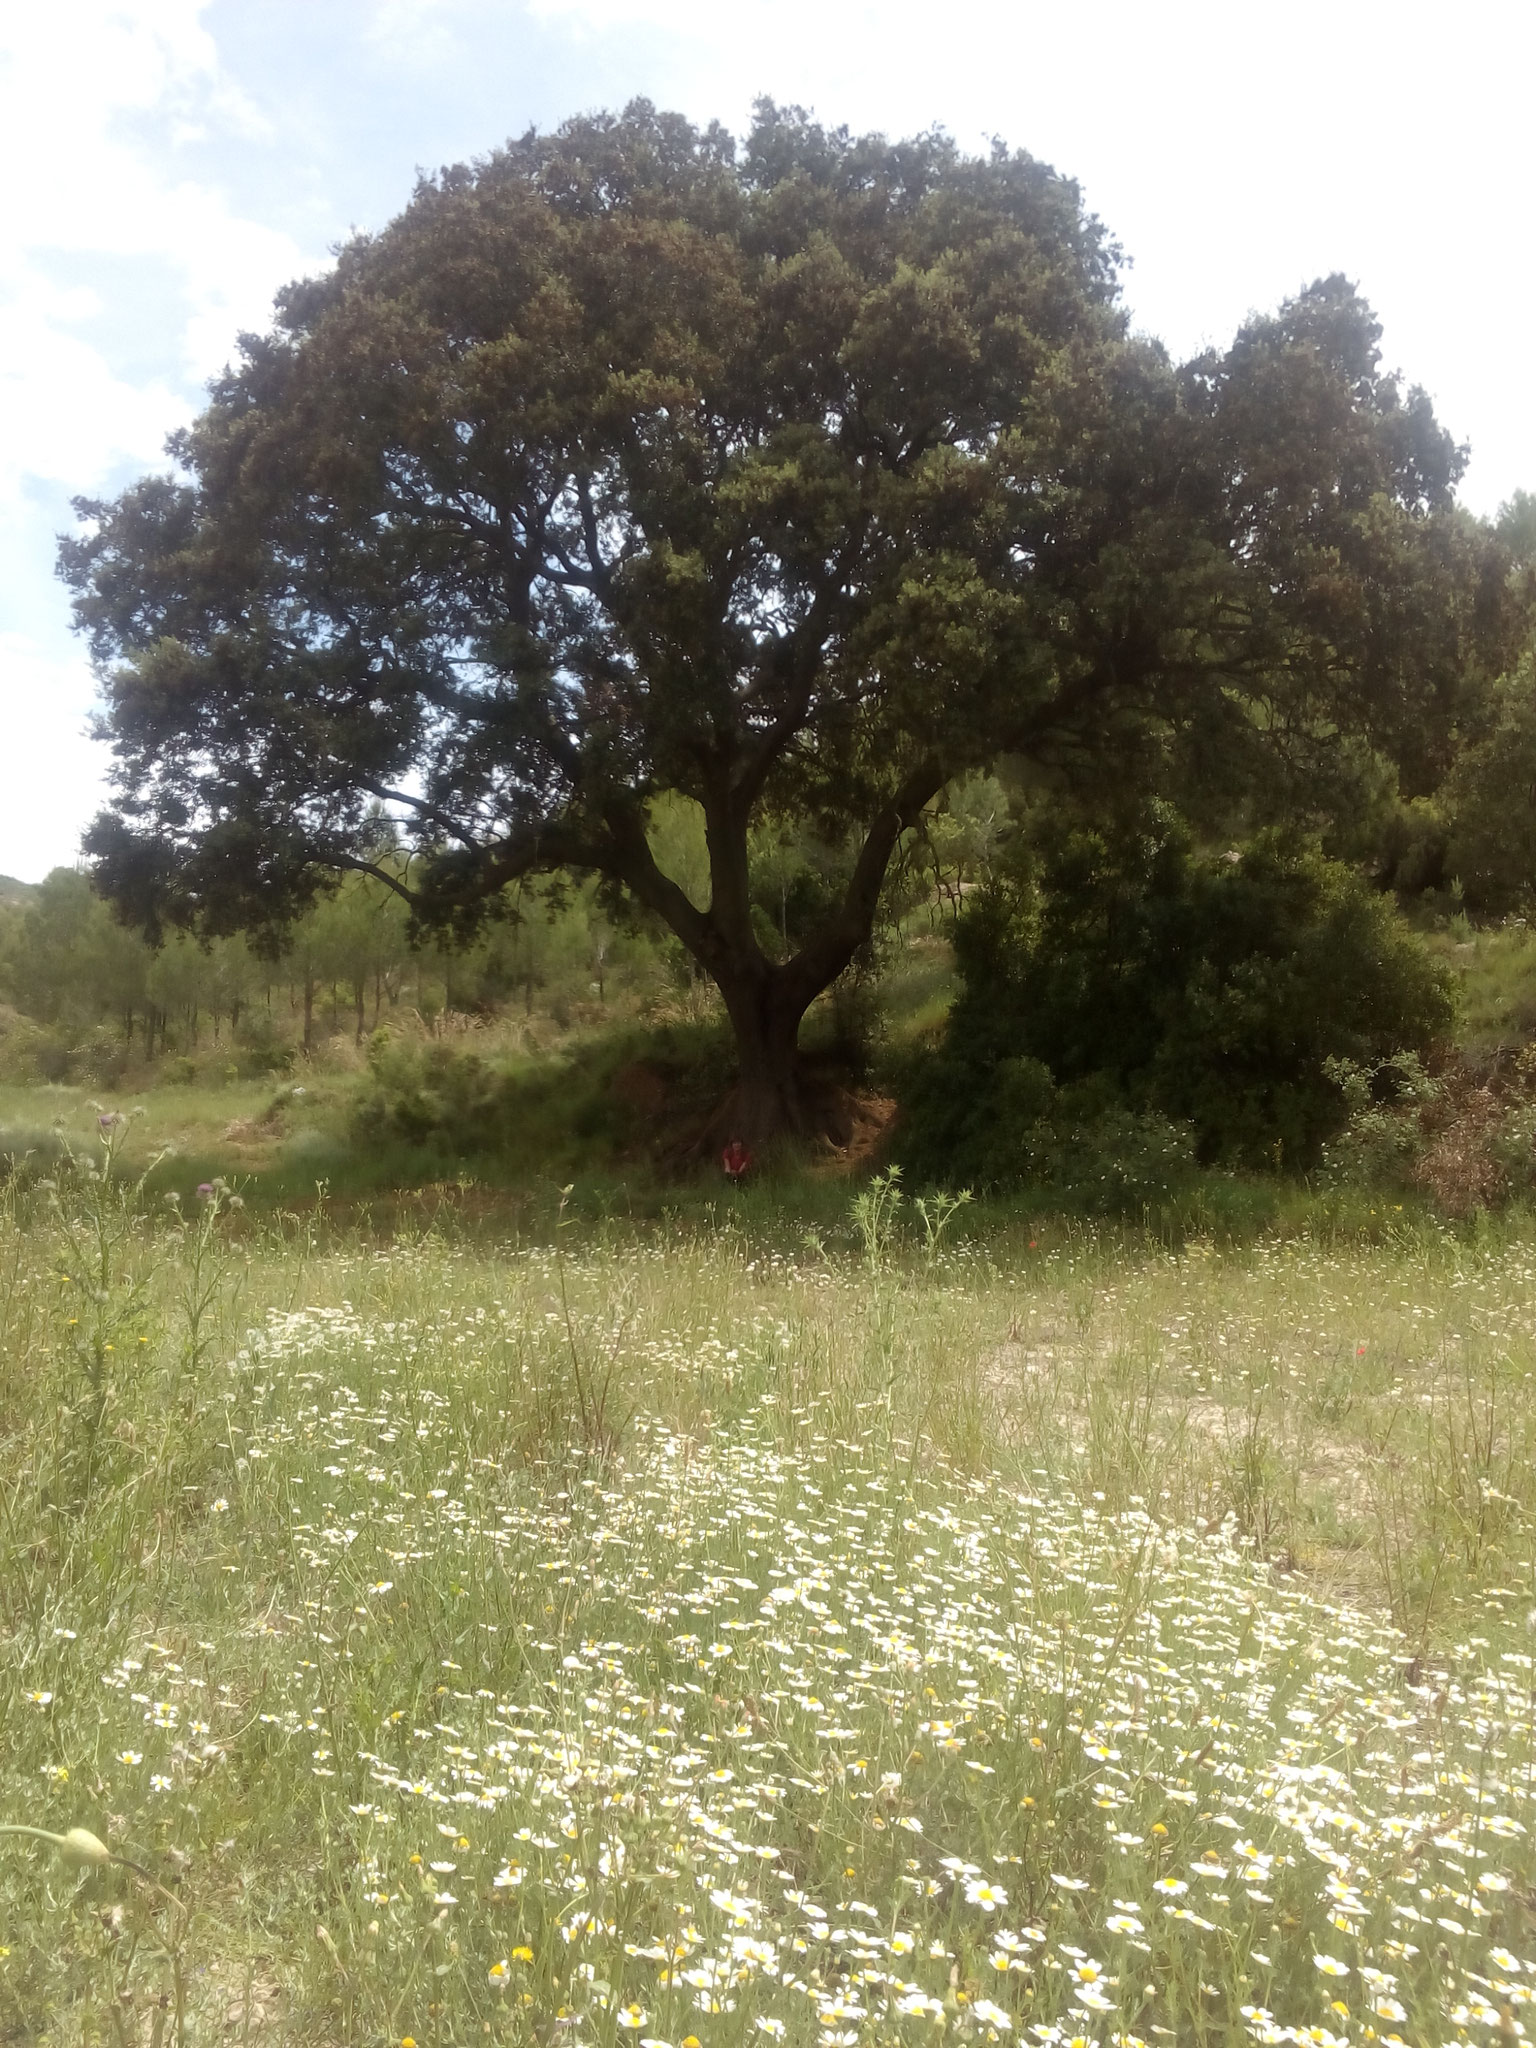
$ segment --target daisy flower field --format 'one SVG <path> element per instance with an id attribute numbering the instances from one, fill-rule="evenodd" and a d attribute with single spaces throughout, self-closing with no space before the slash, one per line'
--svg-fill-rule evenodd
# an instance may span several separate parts
<path id="1" fill-rule="evenodd" d="M 19 1835 L 0 1854 L 0 2028 L 47 2041 L 666 2044 L 930 2042 L 1440 2044 L 1526 2038 L 1536 1997 L 1535 1711 L 1519 1392 L 1527 1373 L 1523 1248 L 1262 1246 L 1239 1255 L 1067 1239 L 1045 1246 L 772 1245 L 730 1228 L 491 1245 L 441 1226 L 408 1241 L 245 1218 L 220 1201 L 168 1221 L 102 1189 L 15 1204 L 5 1221 L 8 1431 L 3 1447 L 2 1817 L 58 1838 L 84 1827 L 112 1854 L 81 1869 Z"/>

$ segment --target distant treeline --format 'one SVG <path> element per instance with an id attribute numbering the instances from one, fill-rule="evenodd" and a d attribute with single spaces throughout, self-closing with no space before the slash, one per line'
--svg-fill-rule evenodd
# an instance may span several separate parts
<path id="1" fill-rule="evenodd" d="M 348 874 L 273 946 L 239 935 L 203 942 L 173 931 L 156 947 L 117 921 L 82 869 L 58 868 L 37 885 L 9 884 L 0 895 L 0 997 L 15 1014 L 0 1050 L 0 1069 L 14 1079 L 85 1077 L 168 1056 L 201 1056 L 222 1047 L 242 1069 L 256 1072 L 342 1033 L 360 1041 L 393 1018 L 538 1012 L 563 1025 L 586 1010 L 661 998 L 697 984 L 696 970 L 664 927 L 603 895 L 593 881 L 540 880 L 510 895 L 472 939 L 458 943 L 412 930 L 406 905 L 385 883 Z M 984 875 L 1011 818 L 1008 792 L 993 778 L 976 778 L 955 791 L 890 883 L 882 935 L 886 946 L 919 904 L 940 921 Z M 804 832 L 762 834 L 754 911 L 764 947 L 786 953 L 846 878 L 851 852 Z M 709 887 L 702 824 L 695 808 L 671 799 L 657 806 L 651 836 L 662 865 L 701 903 Z M 859 962 L 854 976 L 869 977 L 877 962 Z"/>
<path id="2" fill-rule="evenodd" d="M 529 900 L 516 918 L 494 922 L 472 945 L 456 947 L 413 940 L 404 904 L 383 883 L 352 875 L 289 931 L 283 944 L 266 950 L 240 934 L 204 943 L 174 932 L 157 948 L 115 920 L 82 871 L 58 868 L 22 900 L 0 905 L 0 990 L 16 1011 L 49 1034 L 47 1046 L 28 1039 L 28 1056 L 47 1078 L 62 1078 L 84 1039 L 107 1033 L 127 1059 L 147 1060 L 226 1045 L 263 1063 L 295 1045 L 311 1051 L 319 1038 L 345 1032 L 359 1039 L 404 1006 L 429 1021 L 445 1010 L 485 1012 L 517 1000 L 529 1005 L 552 984 L 602 998 L 614 974 L 630 964 L 635 941 L 615 931 L 581 890 L 560 900 Z"/>

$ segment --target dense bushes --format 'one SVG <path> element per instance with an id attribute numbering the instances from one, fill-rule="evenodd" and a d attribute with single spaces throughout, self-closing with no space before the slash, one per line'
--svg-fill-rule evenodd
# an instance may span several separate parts
<path id="1" fill-rule="evenodd" d="M 731 1076 L 730 1042 L 718 1026 L 675 1025 L 603 1036 L 542 1059 L 512 1059 L 463 1044 L 380 1030 L 369 1041 L 366 1072 L 352 1105 L 353 1134 L 366 1143 L 399 1143 L 453 1157 L 488 1157 L 559 1173 L 582 1163 L 680 1151 L 723 1094 Z"/>
<path id="2" fill-rule="evenodd" d="M 1103 1187 L 1159 1192 L 1191 1162 L 1300 1167 L 1313 1164 L 1348 1112 L 1330 1061 L 1374 1069 L 1402 1049 L 1424 1050 L 1452 1024 L 1451 984 L 1385 900 L 1343 866 L 1267 835 L 1240 853 L 1200 857 L 1174 819 L 1117 839 L 1078 830 L 1043 850 L 1031 849 L 969 903 L 956 928 L 961 988 L 942 1044 L 904 1077 L 902 1153 L 918 1176 L 985 1186 L 1082 1179 L 1086 1163 L 1101 1155 Z"/>
<path id="3" fill-rule="evenodd" d="M 1325 1150 L 1324 1163 L 1332 1180 L 1375 1190 L 1425 1194 L 1440 1211 L 1457 1217 L 1536 1196 L 1536 1049 L 1528 1046 L 1513 1060 L 1479 1071 L 1464 1061 L 1448 1061 L 1436 1072 L 1427 1071 L 1413 1054 L 1402 1054 L 1373 1071 L 1340 1061 L 1333 1071 L 1348 1108 L 1347 1122 Z"/>
<path id="4" fill-rule="evenodd" d="M 374 1032 L 368 1048 L 368 1075 L 352 1106 L 356 1134 L 366 1139 L 396 1139 L 411 1145 L 436 1144 L 451 1152 L 472 1154 L 503 1148 L 510 1132 L 512 1091 L 507 1076 L 478 1055 L 449 1044 L 395 1036 L 384 1030 Z"/>
<path id="5" fill-rule="evenodd" d="M 123 1034 L 107 1024 L 80 1031 L 41 1024 L 6 1007 L 0 1007 L 0 1082 L 17 1085 L 70 1082 L 99 1086 L 115 1086 L 120 1080 L 128 1062 L 128 1049 Z"/>
<path id="6" fill-rule="evenodd" d="M 917 1179 L 990 1190 L 1021 1186 L 1047 1187 L 1086 1209 L 1109 1214 L 1135 1211 L 1168 1198 L 1192 1177 L 1196 1164 L 1192 1132 L 1151 1111 L 1126 1104 L 1100 1081 L 1059 1088 L 1047 1067 L 1027 1055 L 1004 1057 L 988 1068 L 973 1065 L 950 1044 L 939 1053 L 912 1061 L 902 1079 L 897 1154 Z"/>
<path id="7" fill-rule="evenodd" d="M 1486 733 L 1463 748 L 1439 796 L 1449 823 L 1448 865 L 1460 883 L 1467 906 L 1488 916 L 1529 910 L 1536 885 L 1536 655 L 1527 654 L 1515 672 L 1494 687 L 1488 707 L 1491 715 Z"/>

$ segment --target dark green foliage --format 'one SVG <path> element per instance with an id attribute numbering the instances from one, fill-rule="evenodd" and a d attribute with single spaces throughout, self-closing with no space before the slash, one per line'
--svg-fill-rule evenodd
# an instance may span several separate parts
<path id="1" fill-rule="evenodd" d="M 1134 1214 L 1166 1203 L 1192 1184 L 1196 1164 L 1192 1133 L 1155 1112 L 1126 1105 L 1112 1089 L 1090 1083 L 1059 1089 L 1045 1065 L 1025 1055 L 1006 1057 L 989 1068 L 976 1067 L 957 1049 L 948 1045 L 941 1053 L 912 1062 L 903 1078 L 899 1155 L 918 1180 L 995 1192 L 1018 1187 L 1050 1188 L 1054 1202 L 1100 1214 Z"/>
<path id="2" fill-rule="evenodd" d="M 1518 489 L 1500 508 L 1495 523 L 1495 530 L 1519 569 L 1528 570 L 1536 565 L 1536 494 Z"/>
<path id="3" fill-rule="evenodd" d="M 1083 1130 L 1110 1113 L 1167 1119 L 1191 1132 L 1203 1161 L 1307 1167 L 1344 1118 L 1344 1102 L 1326 1067 L 1335 1058 L 1372 1066 L 1403 1049 L 1425 1050 L 1453 1021 L 1450 983 L 1386 901 L 1347 868 L 1267 835 L 1241 853 L 1200 858 L 1176 823 L 1164 817 L 1153 829 L 1112 842 L 1095 832 L 1075 831 L 1022 872 L 989 887 L 960 918 L 956 946 L 962 985 L 942 1047 L 907 1082 L 904 1150 L 914 1170 L 928 1178 L 993 1185 L 1041 1178 L 1041 1160 L 1066 1129 Z"/>
<path id="4" fill-rule="evenodd" d="M 1193 1122 L 1207 1157 L 1306 1167 L 1341 1120 L 1343 1103 L 1325 1068 L 1330 1059 L 1380 1060 L 1404 1049 L 1423 1050 L 1450 1030 L 1454 1015 L 1451 987 L 1388 902 L 1346 867 L 1263 842 L 1231 866 L 1190 868 L 1183 991 L 1168 988 L 1160 1006 L 1167 1023 L 1148 1075 L 1151 1095 L 1171 1114 Z"/>
<path id="5" fill-rule="evenodd" d="M 243 1080 L 259 1079 L 269 1074 L 287 1074 L 295 1063 L 295 1049 L 275 1032 L 269 1019 L 261 1012 L 254 1012 L 243 1020 L 234 1045 L 227 1053 L 226 1065 L 233 1067 L 237 1077 Z"/>
<path id="6" fill-rule="evenodd" d="M 1536 655 L 1529 654 L 1491 691 L 1487 731 L 1462 749 L 1441 795 L 1449 823 L 1448 867 L 1460 883 L 1470 909 L 1492 916 L 1529 910 L 1536 899 Z"/>
<path id="7" fill-rule="evenodd" d="M 1369 864 L 1378 886 L 1391 889 L 1402 901 L 1444 890 L 1448 882 L 1449 834 L 1440 804 L 1430 799 L 1418 799 L 1396 805 L 1383 821 L 1369 850 Z"/>

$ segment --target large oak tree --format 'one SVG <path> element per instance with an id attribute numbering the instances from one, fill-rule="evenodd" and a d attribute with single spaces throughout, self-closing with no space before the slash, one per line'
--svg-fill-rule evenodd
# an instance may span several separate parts
<path id="1" fill-rule="evenodd" d="M 1350 730 L 1423 769 L 1480 647 L 1499 636 L 1497 563 L 1452 499 L 1461 459 L 1422 398 L 1381 373 L 1370 311 L 1336 278 L 1182 370 L 1130 330 L 1118 298 L 1116 252 L 1070 182 L 1022 153 L 968 159 L 941 137 L 857 139 L 766 106 L 744 146 L 638 103 L 423 181 L 398 221 L 345 247 L 331 274 L 292 286 L 172 450 L 176 470 L 95 505 L 62 560 L 100 669 L 118 789 L 88 839 L 100 882 L 130 917 L 224 930 L 283 920 L 346 868 L 377 869 L 372 818 L 381 803 L 409 824 L 410 866 L 385 870 L 426 918 L 470 922 L 522 876 L 563 868 L 596 874 L 662 919 L 720 988 L 740 1049 L 739 1127 L 757 1136 L 808 1121 L 796 1046 L 802 1015 L 866 940 L 894 850 L 952 778 L 1006 753 L 1100 775 L 1181 748 L 1208 773 L 1258 747 L 1292 763 Z M 759 944 L 749 892 L 749 826 L 769 816 L 807 819 L 858 846 L 845 893 L 791 958 Z M 702 806 L 711 896 L 701 909 L 653 857 L 647 806 L 668 790 Z"/>

